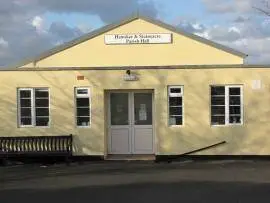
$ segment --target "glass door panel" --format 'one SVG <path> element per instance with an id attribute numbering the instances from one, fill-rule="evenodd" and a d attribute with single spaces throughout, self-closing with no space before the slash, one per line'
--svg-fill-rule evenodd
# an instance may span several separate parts
<path id="1" fill-rule="evenodd" d="M 127 93 L 111 93 L 110 96 L 111 117 L 111 125 L 115 126 L 116 125 L 129 125 L 129 94 Z"/>
<path id="2" fill-rule="evenodd" d="M 152 125 L 152 93 L 135 93 L 134 96 L 134 124 L 137 125 Z"/>

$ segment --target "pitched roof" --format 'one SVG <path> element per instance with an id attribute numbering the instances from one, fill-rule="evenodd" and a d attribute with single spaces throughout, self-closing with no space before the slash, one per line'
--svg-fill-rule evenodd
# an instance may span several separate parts
<path id="1" fill-rule="evenodd" d="M 63 44 L 55 47 L 43 53 L 36 57 L 29 59 L 23 61 L 15 66 L 16 67 L 20 67 L 32 62 L 34 63 L 39 61 L 50 56 L 88 40 L 121 26 L 131 22 L 135 20 L 140 19 L 144 20 L 148 22 L 164 28 L 171 31 L 179 34 L 208 45 L 226 52 L 244 58 L 248 56 L 247 54 L 241 52 L 220 44 L 188 32 L 165 23 L 159 20 L 155 19 L 149 17 L 136 14 L 131 16 L 124 19 L 119 22 L 107 25 L 91 32 L 73 40 Z"/>

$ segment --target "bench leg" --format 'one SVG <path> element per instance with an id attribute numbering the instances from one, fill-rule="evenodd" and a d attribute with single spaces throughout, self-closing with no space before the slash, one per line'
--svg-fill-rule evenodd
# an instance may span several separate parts
<path id="1" fill-rule="evenodd" d="M 8 164 L 8 158 L 5 156 L 1 158 L 1 162 L 3 166 L 7 166 Z"/>
<path id="2" fill-rule="evenodd" d="M 71 162 L 71 155 L 70 157 L 69 155 L 65 157 L 65 161 L 67 166 L 69 166 Z"/>

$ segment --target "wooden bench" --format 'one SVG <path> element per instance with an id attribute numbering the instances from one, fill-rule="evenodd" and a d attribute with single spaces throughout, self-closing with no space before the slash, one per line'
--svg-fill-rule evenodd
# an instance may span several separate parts
<path id="1" fill-rule="evenodd" d="M 72 135 L 62 136 L 25 136 L 17 137 L 0 137 L 0 160 L 2 159 L 3 163 L 10 158 L 33 157 L 49 157 L 47 156 L 53 157 L 55 156 L 60 157 L 64 157 L 67 162 L 72 155 Z"/>

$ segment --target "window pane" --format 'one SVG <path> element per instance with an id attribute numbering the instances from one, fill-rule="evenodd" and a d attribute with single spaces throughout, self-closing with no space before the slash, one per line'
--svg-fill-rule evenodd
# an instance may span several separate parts
<path id="1" fill-rule="evenodd" d="M 181 88 L 170 88 L 170 93 L 181 93 Z"/>
<path id="2" fill-rule="evenodd" d="M 31 108 L 21 108 L 20 113 L 21 113 L 21 117 L 31 117 Z"/>
<path id="3" fill-rule="evenodd" d="M 150 93 L 135 93 L 134 96 L 134 111 L 135 121 L 135 125 L 152 125 L 152 94 Z"/>
<path id="4" fill-rule="evenodd" d="M 76 89 L 76 117 L 77 115 L 76 120 L 77 126 L 89 126 L 90 124 L 90 99 L 88 95 L 89 95 L 89 89 L 85 88 L 81 88 L 83 89 Z"/>
<path id="5" fill-rule="evenodd" d="M 211 95 L 225 95 L 225 86 L 212 86 L 211 89 Z"/>
<path id="6" fill-rule="evenodd" d="M 241 95 L 240 90 L 240 88 L 238 87 L 233 87 L 229 88 L 229 94 L 232 95 Z"/>
<path id="7" fill-rule="evenodd" d="M 240 96 L 230 96 L 230 102 L 229 100 L 230 105 L 240 105 L 241 101 L 241 100 Z"/>
<path id="8" fill-rule="evenodd" d="M 128 97 L 128 93 L 113 93 L 110 95 L 110 99 L 111 117 L 111 125 L 129 125 L 129 106 Z"/>
<path id="9" fill-rule="evenodd" d="M 211 119 L 211 124 L 214 125 L 225 125 L 225 115 L 223 116 L 212 116 Z"/>
<path id="10" fill-rule="evenodd" d="M 89 107 L 89 98 L 77 98 L 77 107 Z"/>
<path id="11" fill-rule="evenodd" d="M 38 98 L 48 98 L 49 96 L 49 94 L 48 89 L 35 89 L 35 97 Z"/>
<path id="12" fill-rule="evenodd" d="M 229 109 L 230 114 L 241 114 L 241 107 L 239 106 L 230 106 Z"/>
<path id="13" fill-rule="evenodd" d="M 90 116 L 90 112 L 89 108 L 77 108 L 77 116 Z"/>
<path id="14" fill-rule="evenodd" d="M 235 116 L 230 116 L 229 120 L 230 124 L 237 123 L 237 124 L 241 124 L 241 116 L 239 115 Z"/>
<path id="15" fill-rule="evenodd" d="M 49 107 L 49 99 L 36 99 L 35 102 L 36 107 Z"/>
<path id="16" fill-rule="evenodd" d="M 36 108 L 36 116 L 49 116 L 49 109 L 47 108 Z"/>
<path id="17" fill-rule="evenodd" d="M 90 117 L 77 117 L 77 126 L 89 126 L 90 124 Z"/>
<path id="18" fill-rule="evenodd" d="M 169 112 L 170 110 L 169 114 L 172 115 L 182 115 L 182 107 L 170 107 Z"/>
<path id="19" fill-rule="evenodd" d="M 21 120 L 20 126 L 21 125 L 32 125 L 32 119 L 30 118 L 21 117 L 20 121 Z"/>
<path id="20" fill-rule="evenodd" d="M 23 107 L 31 107 L 31 99 L 20 99 L 20 106 Z"/>
<path id="21" fill-rule="evenodd" d="M 172 106 L 182 106 L 182 97 L 169 97 L 169 105 Z"/>
<path id="22" fill-rule="evenodd" d="M 36 117 L 36 126 L 48 126 L 49 124 L 49 117 Z"/>
<path id="23" fill-rule="evenodd" d="M 88 92 L 88 89 L 77 89 L 77 94 L 86 94 L 87 96 Z"/>
<path id="24" fill-rule="evenodd" d="M 183 116 L 170 116 L 169 119 L 169 125 L 182 125 L 183 124 L 182 117 Z"/>
<path id="25" fill-rule="evenodd" d="M 212 106 L 211 109 L 211 114 L 214 115 L 225 115 L 225 106 Z"/>
<path id="26" fill-rule="evenodd" d="M 213 96 L 211 99 L 211 104 L 214 105 L 225 105 L 225 97 L 221 96 L 223 97 L 217 97 Z"/>
<path id="27" fill-rule="evenodd" d="M 19 90 L 20 94 L 20 98 L 31 98 L 31 90 Z"/>

